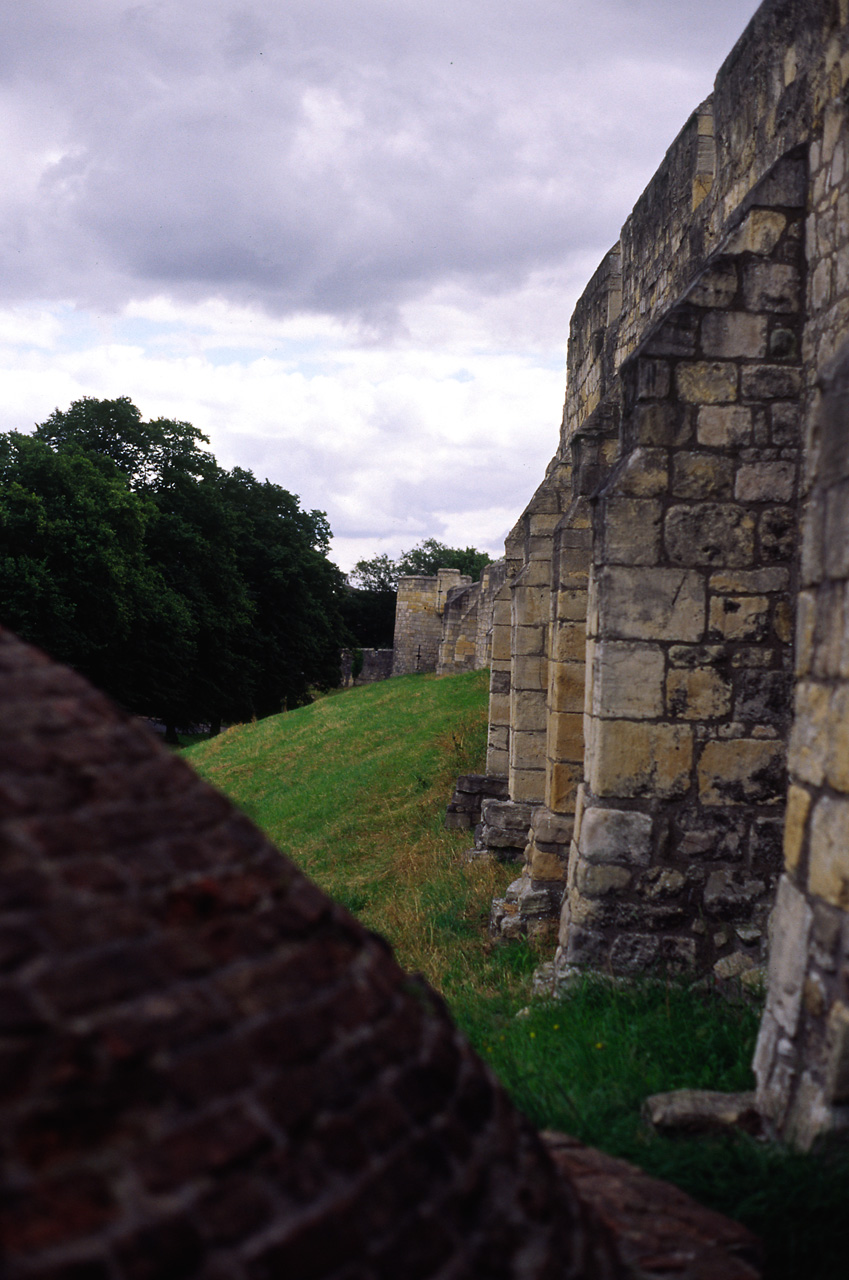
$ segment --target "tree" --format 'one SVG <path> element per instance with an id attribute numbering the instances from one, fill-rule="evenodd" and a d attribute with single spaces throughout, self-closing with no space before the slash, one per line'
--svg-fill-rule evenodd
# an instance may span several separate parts
<path id="1" fill-rule="evenodd" d="M 310 687 L 331 687 L 339 678 L 338 652 L 345 632 L 339 605 L 345 588 L 340 571 L 327 560 L 330 532 L 324 513 L 303 511 L 296 496 L 239 468 L 227 473 L 203 447 L 206 437 L 190 424 L 161 418 L 145 424 L 136 406 L 126 396 L 110 402 L 87 398 L 51 415 L 31 436 L 0 436 L 0 581 L 6 623 L 86 674 L 130 710 L 162 717 L 170 725 L 260 716 L 308 700 Z"/>

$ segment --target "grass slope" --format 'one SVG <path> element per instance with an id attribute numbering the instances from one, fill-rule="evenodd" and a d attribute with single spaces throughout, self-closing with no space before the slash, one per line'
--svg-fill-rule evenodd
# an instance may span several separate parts
<path id="1" fill-rule="evenodd" d="M 502 892 L 516 868 L 463 861 L 470 835 L 443 830 L 444 810 L 458 772 L 482 771 L 486 738 L 487 672 L 447 677 L 409 676 L 339 693 L 293 712 L 235 728 L 186 752 L 199 772 L 229 795 L 323 888 L 391 941 L 404 967 L 422 972 L 446 997 L 459 1024 L 535 1124 L 562 1129 L 683 1186 L 700 1200 L 744 1221 L 765 1238 L 770 1280 L 804 1276 L 818 1280 L 845 1277 L 849 1247 L 849 1158 L 838 1153 L 799 1157 L 739 1135 L 719 1140 L 662 1138 L 646 1130 L 639 1115 L 646 1094 L 682 1086 L 737 1090 L 751 1087 L 750 1061 L 759 1015 L 748 1004 L 731 1004 L 679 984 L 655 981 L 624 987 L 590 979 L 559 1003 L 529 1000 L 529 977 L 540 957 L 524 944 L 491 947 L 485 932 L 491 898 Z"/>

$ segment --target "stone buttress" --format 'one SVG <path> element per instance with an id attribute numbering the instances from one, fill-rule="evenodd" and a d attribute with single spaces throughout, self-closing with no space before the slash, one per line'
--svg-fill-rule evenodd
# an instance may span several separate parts
<path id="1" fill-rule="evenodd" d="M 770 951 L 769 992 L 756 1061 L 759 1106 L 775 1131 L 804 1146 L 849 1123 L 849 784 L 846 772 L 849 499 L 849 373 L 849 3 L 845 0 L 766 0 L 717 75 L 713 94 L 688 120 L 578 304 L 570 329 L 567 402 L 559 451 L 530 507 L 508 540 L 508 582 L 496 605 L 488 772 L 508 781 L 508 800 L 485 803 L 477 848 L 524 856 L 523 873 L 493 910 L 496 936 L 544 932 L 562 894 L 559 946 L 539 983 L 544 988 L 586 966 L 620 974 L 681 967 L 745 981 Z M 541 541 L 530 535 L 540 512 L 549 522 Z M 805 524 L 801 572 L 797 532 Z"/>

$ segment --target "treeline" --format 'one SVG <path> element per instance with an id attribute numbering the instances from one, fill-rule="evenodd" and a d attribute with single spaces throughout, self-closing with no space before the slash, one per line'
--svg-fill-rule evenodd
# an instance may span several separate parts
<path id="1" fill-rule="evenodd" d="M 169 727 L 261 717 L 308 701 L 310 687 L 328 688 L 339 682 L 339 648 L 347 633 L 341 612 L 346 591 L 343 575 L 327 558 L 330 530 L 323 512 L 302 510 L 297 496 L 242 469 L 224 470 L 204 447 L 208 438 L 189 423 L 160 418 L 146 423 L 130 399 L 84 399 L 52 415 L 31 434 L 0 433 L 0 597 L 3 623 L 86 675 L 130 711 L 163 719 Z"/>

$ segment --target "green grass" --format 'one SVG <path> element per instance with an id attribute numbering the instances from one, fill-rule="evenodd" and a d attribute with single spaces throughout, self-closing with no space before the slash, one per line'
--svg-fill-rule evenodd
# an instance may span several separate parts
<path id="1" fill-rule="evenodd" d="M 444 810 L 458 773 L 482 771 L 486 736 L 487 672 L 447 677 L 411 676 L 349 690 L 289 713 L 229 730 L 185 753 L 199 771 L 233 798 L 306 872 L 368 925 L 388 936 L 405 968 L 423 972 L 446 998 L 459 1024 L 535 1125 L 564 1130 L 681 1186 L 703 1202 L 745 1222 L 766 1241 L 768 1280 L 844 1280 L 849 1252 L 849 1156 L 844 1150 L 802 1157 L 742 1135 L 713 1139 L 659 1137 L 644 1126 L 639 1111 L 646 1095 L 677 1087 L 744 1090 L 752 1085 L 750 1066 L 759 1011 L 676 982 L 650 981 L 624 986 L 589 978 L 559 1002 L 530 1000 L 530 974 L 543 957 L 525 944 L 491 947 L 485 934 L 490 901 L 516 875 L 516 868 L 463 861 L 471 835 L 443 830 Z"/>

